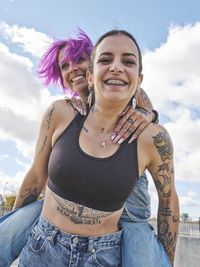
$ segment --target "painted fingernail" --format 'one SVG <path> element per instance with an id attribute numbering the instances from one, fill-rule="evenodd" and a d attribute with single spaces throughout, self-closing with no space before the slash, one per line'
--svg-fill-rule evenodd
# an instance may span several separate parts
<path id="1" fill-rule="evenodd" d="M 138 137 L 136 136 L 138 135 L 133 134 L 131 138 L 128 142 L 129 144 Z"/>
<path id="2" fill-rule="evenodd" d="M 117 143 L 118 141 L 121 137 L 122 136 L 118 135 L 117 136 L 113 141 L 113 143 Z"/>
<path id="3" fill-rule="evenodd" d="M 113 140 L 116 136 L 116 132 L 113 132 L 112 137 L 111 135 L 111 140 Z"/>
<path id="4" fill-rule="evenodd" d="M 123 136 L 118 142 L 118 144 L 121 144 L 125 139 Z"/>

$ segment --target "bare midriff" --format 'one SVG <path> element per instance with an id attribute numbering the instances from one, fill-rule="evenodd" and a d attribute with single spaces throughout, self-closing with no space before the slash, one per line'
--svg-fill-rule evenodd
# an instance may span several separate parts
<path id="1" fill-rule="evenodd" d="M 106 212 L 93 209 L 78 204 L 67 200 L 60 197 L 54 193 L 47 187 L 46 190 L 44 203 L 43 207 L 42 214 L 48 221 L 59 229 L 70 234 L 73 234 L 87 236 L 94 236 L 103 235 L 119 231 L 118 222 L 121 215 L 123 211 L 123 208 L 117 211 L 111 212 Z"/>

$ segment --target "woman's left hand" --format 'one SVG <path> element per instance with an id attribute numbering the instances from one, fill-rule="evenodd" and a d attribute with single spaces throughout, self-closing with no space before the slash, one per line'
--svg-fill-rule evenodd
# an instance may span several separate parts
<path id="1" fill-rule="evenodd" d="M 124 141 L 131 135 L 133 135 L 132 136 L 128 143 L 130 143 L 140 135 L 140 134 L 149 123 L 151 123 L 154 118 L 154 114 L 150 109 L 138 108 L 134 109 L 133 110 L 131 106 L 128 106 L 122 113 L 120 117 L 122 117 L 119 121 L 116 127 L 113 132 L 111 139 L 112 139 L 114 143 L 118 143 L 120 144 Z"/>

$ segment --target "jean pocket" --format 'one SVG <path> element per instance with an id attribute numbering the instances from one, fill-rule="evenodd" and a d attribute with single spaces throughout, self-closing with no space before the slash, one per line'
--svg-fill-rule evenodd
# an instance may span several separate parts
<path id="1" fill-rule="evenodd" d="M 44 252 L 48 242 L 48 239 L 43 237 L 39 234 L 34 231 L 34 229 L 33 229 L 29 236 L 26 244 L 29 249 L 33 252 L 36 253 L 40 253 Z"/>
<path id="2" fill-rule="evenodd" d="M 96 267 L 120 267 L 121 265 L 121 250 L 120 245 L 116 245 L 115 247 L 112 247 L 104 249 L 100 249 L 96 251 L 96 252 L 92 254 L 93 262 Z"/>

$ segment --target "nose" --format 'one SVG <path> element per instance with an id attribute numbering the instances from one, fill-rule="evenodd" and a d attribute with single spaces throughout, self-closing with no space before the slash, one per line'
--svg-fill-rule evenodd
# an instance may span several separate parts
<path id="1" fill-rule="evenodd" d="M 69 68 L 68 68 L 70 73 L 75 72 L 79 69 L 78 68 L 76 64 L 74 64 L 70 63 Z"/>
<path id="2" fill-rule="evenodd" d="M 110 65 L 110 71 L 114 73 L 121 73 L 125 70 L 124 69 L 122 65 L 121 62 L 115 61 Z"/>

